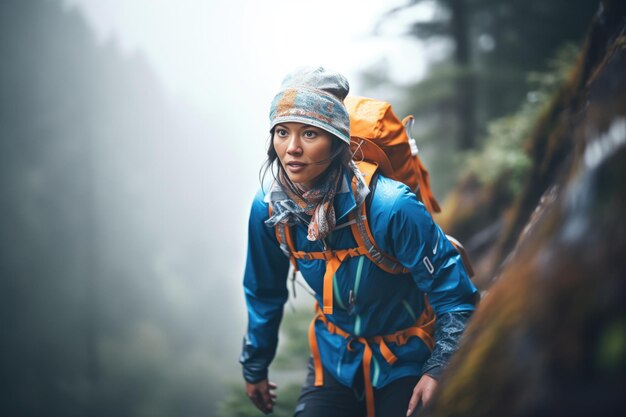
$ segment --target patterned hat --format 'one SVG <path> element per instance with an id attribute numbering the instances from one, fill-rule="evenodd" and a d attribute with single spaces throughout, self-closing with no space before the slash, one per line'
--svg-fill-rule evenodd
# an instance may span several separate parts
<path id="1" fill-rule="evenodd" d="M 296 122 L 308 124 L 322 129 L 336 136 L 349 145 L 350 141 L 349 115 L 343 102 L 349 91 L 349 85 L 347 79 L 342 75 L 336 72 L 327 70 L 322 67 L 304 67 L 296 70 L 285 78 L 281 85 L 281 90 L 273 99 L 270 110 L 270 130 L 279 123 Z"/>

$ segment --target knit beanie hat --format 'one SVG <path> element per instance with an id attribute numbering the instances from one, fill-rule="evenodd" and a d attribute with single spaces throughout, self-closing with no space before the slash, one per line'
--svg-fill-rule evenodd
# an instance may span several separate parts
<path id="1" fill-rule="evenodd" d="M 322 67 L 302 67 L 287 75 L 281 85 L 281 90 L 273 99 L 270 110 L 270 130 L 280 123 L 291 122 L 297 122 L 312 125 L 333 134 L 349 145 L 350 141 L 349 115 L 343 102 L 349 91 L 349 85 L 347 79 L 342 75 L 336 72 L 328 70 Z"/>

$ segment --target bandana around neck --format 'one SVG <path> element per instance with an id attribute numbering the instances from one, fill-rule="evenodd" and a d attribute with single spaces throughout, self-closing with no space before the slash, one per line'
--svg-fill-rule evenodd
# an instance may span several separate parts
<path id="1" fill-rule="evenodd" d="M 328 175 L 325 181 L 315 186 L 300 196 L 290 190 L 286 187 L 285 191 L 289 198 L 297 204 L 311 218 L 308 228 L 307 240 L 314 241 L 324 239 L 334 229 L 336 222 L 335 212 L 333 203 L 336 195 L 340 178 L 340 170 L 336 170 Z"/>
<path id="2" fill-rule="evenodd" d="M 313 241 L 324 239 L 335 229 L 336 220 L 334 206 L 334 199 L 338 192 L 346 192 L 350 190 L 349 181 L 345 178 L 343 170 L 337 170 L 327 176 L 325 180 L 300 196 L 281 184 L 282 176 L 274 183 L 265 200 L 272 205 L 273 214 L 265 223 L 268 227 L 273 227 L 279 223 L 291 225 L 297 222 L 308 223 L 308 240 Z M 354 163 L 350 161 L 350 169 L 356 178 L 356 188 L 354 192 L 356 205 L 360 207 L 369 193 L 369 190 L 360 172 Z"/>

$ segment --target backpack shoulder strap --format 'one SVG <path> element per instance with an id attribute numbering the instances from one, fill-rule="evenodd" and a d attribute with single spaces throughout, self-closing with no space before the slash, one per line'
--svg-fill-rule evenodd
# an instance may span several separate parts
<path id="1" fill-rule="evenodd" d="M 363 247 L 368 258 L 376 265 L 387 272 L 394 274 L 405 273 L 409 271 L 401 265 L 398 260 L 389 255 L 384 253 L 376 244 L 369 223 L 367 214 L 369 203 L 371 200 L 374 190 L 374 186 L 377 179 L 377 172 L 378 164 L 363 161 L 356 164 L 362 174 L 365 181 L 370 188 L 371 192 L 366 201 L 360 208 L 357 213 L 351 213 L 352 220 L 351 229 L 354 237 L 359 247 Z"/>
<path id="2" fill-rule="evenodd" d="M 289 258 L 291 263 L 294 268 L 294 272 L 298 270 L 296 259 L 293 255 L 296 252 L 292 237 L 291 231 L 291 227 L 279 222 L 275 227 L 275 232 L 276 238 L 283 253 Z M 268 211 L 270 218 L 272 215 L 272 209 L 271 204 L 268 204 Z"/>
<path id="3" fill-rule="evenodd" d="M 354 237 L 358 245 L 366 249 L 366 256 L 371 260 L 379 267 L 387 272 L 394 274 L 407 273 L 407 269 L 403 267 L 397 259 L 385 253 L 377 246 L 370 227 L 368 219 L 368 214 L 369 204 L 373 197 L 378 176 L 377 165 L 371 162 L 359 162 L 357 165 L 370 189 L 370 193 L 359 211 L 359 215 L 352 215 L 351 229 Z M 456 239 L 449 235 L 445 235 L 461 256 L 463 263 L 470 278 L 474 275 L 472 264 L 466 251 L 462 244 Z"/>

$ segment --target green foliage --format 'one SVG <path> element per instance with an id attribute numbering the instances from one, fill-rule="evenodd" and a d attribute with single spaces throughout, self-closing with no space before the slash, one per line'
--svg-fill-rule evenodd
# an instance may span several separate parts
<path id="1" fill-rule="evenodd" d="M 526 99 L 518 111 L 510 115 L 491 121 L 487 127 L 487 134 L 484 140 L 484 146 L 480 152 L 473 152 L 468 155 L 467 163 L 468 171 L 476 176 L 483 185 L 492 183 L 504 175 L 508 176 L 506 186 L 512 196 L 520 192 L 526 175 L 531 166 L 531 160 L 524 150 L 524 146 L 541 114 L 549 107 L 551 98 L 565 81 L 575 62 L 578 51 L 577 47 L 571 44 L 567 44 L 557 52 L 556 56 L 548 62 L 550 70 L 545 72 L 534 72 L 528 75 L 528 81 L 532 88 L 528 93 Z"/>
<path id="2" fill-rule="evenodd" d="M 555 53 L 554 57 L 547 60 L 547 66 L 548 70 L 543 72 L 530 72 L 528 76 L 528 80 L 533 89 L 530 94 L 539 94 L 536 99 L 543 99 L 547 100 L 566 80 L 575 62 L 579 52 L 579 47 L 571 43 L 566 43 Z"/>
<path id="3" fill-rule="evenodd" d="M 524 176 L 532 164 L 522 147 L 523 141 L 531 130 L 536 116 L 532 108 L 530 111 L 521 111 L 513 115 L 495 120 L 489 124 L 487 139 L 483 151 L 470 156 L 467 162 L 469 170 L 476 174 L 481 184 L 488 184 L 493 182 L 505 173 L 511 174 L 508 183 L 509 193 L 514 194 L 521 191 Z"/>
<path id="4" fill-rule="evenodd" d="M 230 396 L 218 405 L 218 417 L 258 417 L 262 414 L 252 403 L 247 397 L 242 385 L 232 386 Z M 288 417 L 292 416 L 298 396 L 302 387 L 297 384 L 290 384 L 284 387 L 279 387 L 276 392 L 277 394 L 277 399 L 272 416 L 277 417 Z"/>
<path id="5" fill-rule="evenodd" d="M 231 328 L 236 306 L 223 292 L 224 282 L 237 281 L 217 248 L 211 248 L 206 229 L 218 237 L 224 234 L 208 225 L 205 203 L 189 204 L 189 190 L 216 189 L 212 186 L 199 186 L 198 177 L 217 178 L 213 170 L 206 171 L 206 160 L 193 162 L 192 150 L 212 128 L 193 115 L 178 113 L 142 57 L 121 55 L 113 43 L 98 43 L 77 10 L 64 10 L 59 1 L 33 1 L 7 0 L 0 2 L 0 124 L 0 182 L 3 193 L 0 248 L 2 270 L 0 326 L 3 330 L 3 349 L 0 384 L 4 389 L 0 414 L 10 416 L 215 416 L 215 403 L 227 393 L 223 383 L 225 375 L 240 375 L 236 360 L 241 331 Z M 190 169 L 184 181 L 170 167 L 184 165 Z M 192 221 L 196 208 L 201 222 Z M 171 138 L 179 138 L 173 148 Z"/>
<path id="6" fill-rule="evenodd" d="M 407 34 L 423 41 L 452 46 L 444 49 L 446 53 L 444 57 L 439 56 L 436 63 L 431 59 L 429 71 L 425 78 L 411 87 L 396 86 L 397 90 L 407 92 L 403 103 L 394 103 L 399 115 L 412 114 L 416 116 L 416 140 L 423 151 L 422 158 L 431 172 L 432 187 L 439 197 L 453 186 L 467 155 L 457 151 L 471 147 L 478 149 L 483 145 L 480 138 L 502 136 L 501 145 L 487 144 L 495 170 L 483 174 L 483 179 L 488 180 L 509 167 L 513 169 L 512 176 L 519 177 L 527 164 L 523 155 L 506 153 L 507 140 L 514 140 L 510 146 L 521 143 L 521 139 L 540 110 L 537 103 L 542 101 L 543 84 L 553 82 L 553 68 L 546 72 L 546 61 L 566 42 L 580 43 L 598 6 L 598 0 L 538 0 L 516 1 L 486 0 L 437 0 L 429 2 L 422 0 L 412 0 L 389 10 L 382 19 L 391 21 L 400 15 L 415 16 L 413 22 L 406 24 Z M 416 7 L 425 6 L 427 2 L 434 11 L 430 20 L 420 20 L 420 13 L 414 13 Z M 528 93 L 528 73 L 538 72 L 529 78 L 535 84 L 533 93 Z M 372 94 L 380 94 L 381 88 L 371 87 Z M 390 85 L 383 81 L 380 85 L 389 91 Z M 522 109 L 528 101 L 531 108 Z M 518 187 L 513 179 L 512 188 Z"/>
<path id="7" fill-rule="evenodd" d="M 570 42 L 580 45 L 599 3 L 599 0 L 529 0 L 525 1 L 471 0 L 473 50 L 475 54 L 474 63 L 481 74 L 479 81 L 481 110 L 484 114 L 479 122 L 484 124 L 495 117 L 501 117 L 514 111 L 518 108 L 526 93 L 526 85 L 527 73 L 535 71 L 546 71 L 546 61 L 556 54 L 563 44 Z"/>
<path id="8" fill-rule="evenodd" d="M 100 375 L 101 384 L 96 392 L 92 393 L 94 403 L 102 410 L 107 410 L 106 415 L 114 415 L 119 411 L 120 393 L 124 393 L 128 414 L 137 417 L 166 417 L 179 414 L 207 414 L 212 410 L 217 399 L 226 392 L 214 376 L 221 373 L 219 362 L 204 346 L 204 351 L 197 345 L 183 349 L 174 342 L 175 338 L 154 323 L 145 322 L 138 325 L 126 338 L 112 337 L 102 340 L 98 347 L 102 368 Z"/>
<path id="9" fill-rule="evenodd" d="M 281 326 L 280 342 L 278 352 L 273 364 L 276 369 L 287 370 L 299 370 L 305 368 L 310 352 L 308 341 L 308 332 L 309 324 L 313 316 L 313 309 L 303 308 L 299 308 L 294 311 L 286 311 Z"/>
<path id="10" fill-rule="evenodd" d="M 307 334 L 309 325 L 313 315 L 313 310 L 308 306 L 300 306 L 295 310 L 287 310 L 282 321 L 279 348 L 276 357 L 272 364 L 272 380 L 281 380 L 280 374 L 296 373 L 298 382 L 279 382 L 277 392 L 277 402 L 272 415 L 277 417 L 292 416 L 305 374 L 306 366 L 310 353 Z M 256 409 L 246 395 L 242 383 L 233 385 L 227 398 L 218 405 L 218 413 L 219 417 L 255 417 L 260 415 L 260 411 Z"/>
<path id="11" fill-rule="evenodd" d="M 608 374 L 613 373 L 617 374 L 622 369 L 626 366 L 626 319 L 623 317 L 618 317 L 606 325 L 602 330 L 598 340 L 595 355 L 596 368 Z"/>

